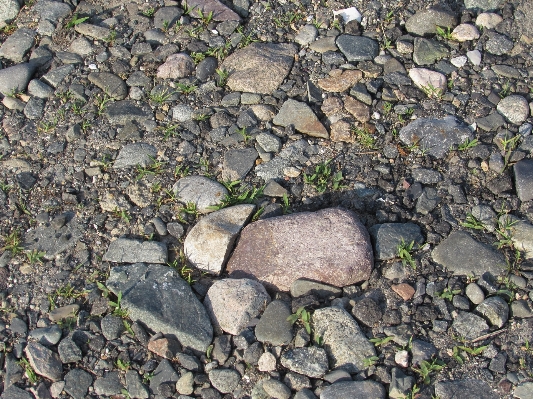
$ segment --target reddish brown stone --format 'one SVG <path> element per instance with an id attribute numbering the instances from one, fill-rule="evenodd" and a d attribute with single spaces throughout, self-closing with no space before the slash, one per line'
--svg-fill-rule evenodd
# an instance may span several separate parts
<path id="1" fill-rule="evenodd" d="M 163 79 L 176 79 L 186 77 L 190 75 L 194 72 L 195 68 L 195 64 L 191 57 L 187 54 L 183 53 L 179 53 L 177 54 L 173 54 L 167 57 L 166 62 L 159 67 L 157 71 L 157 77 Z"/>
<path id="2" fill-rule="evenodd" d="M 343 103 L 341 99 L 337 97 L 327 97 L 323 102 L 322 107 L 321 105 L 321 110 L 324 114 L 328 116 L 342 113 L 343 109 Z"/>
<path id="3" fill-rule="evenodd" d="M 213 14 L 213 19 L 216 21 L 239 21 L 241 20 L 238 14 L 237 14 L 229 8 L 217 0 L 187 0 L 187 6 L 192 9 L 191 14 L 195 17 L 200 18 L 200 10 L 202 13 L 202 15 L 207 16 L 211 11 Z"/>
<path id="4" fill-rule="evenodd" d="M 165 358 L 169 359 L 173 359 L 181 350 L 181 345 L 177 340 L 165 338 L 161 338 L 148 342 L 148 349 L 158 355 Z"/>
<path id="5" fill-rule="evenodd" d="M 373 254 L 368 232 L 352 211 L 335 208 L 330 208 L 313 213 L 305 212 L 261 220 L 247 226 L 241 234 L 240 240 L 226 267 L 232 278 L 253 278 L 259 280 L 269 288 L 288 292 L 292 283 L 299 278 L 309 279 L 340 287 L 353 284 L 368 279 L 373 268 Z"/>
<path id="6" fill-rule="evenodd" d="M 344 142 L 353 143 L 355 142 L 355 138 L 351 130 L 352 125 L 345 121 L 341 120 L 332 124 L 330 130 L 330 139 L 335 142 L 341 141 Z"/>
<path id="7" fill-rule="evenodd" d="M 346 110 L 355 117 L 356 120 L 363 123 L 370 121 L 370 108 L 363 103 L 347 95 L 344 100 L 344 105 Z"/>
<path id="8" fill-rule="evenodd" d="M 331 92 L 341 92 L 345 91 L 349 89 L 362 78 L 363 75 L 361 71 L 357 70 L 346 70 L 342 71 L 337 69 L 330 72 L 330 76 L 326 78 L 318 80 L 317 84 L 321 88 L 326 91 Z"/>
<path id="9" fill-rule="evenodd" d="M 394 285 L 390 288 L 406 301 L 411 299 L 415 293 L 415 289 L 410 285 L 406 283 L 402 283 L 400 284 Z"/>

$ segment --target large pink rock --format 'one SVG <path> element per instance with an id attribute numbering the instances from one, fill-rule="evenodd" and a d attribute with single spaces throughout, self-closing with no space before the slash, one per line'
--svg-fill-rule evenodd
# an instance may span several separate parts
<path id="1" fill-rule="evenodd" d="M 176 79 L 185 77 L 189 76 L 193 73 L 195 69 L 195 65 L 193 60 L 188 54 L 182 53 L 176 53 L 178 54 L 173 54 L 167 57 L 166 62 L 160 66 L 157 70 L 157 78 L 166 79 Z"/>
<path id="2" fill-rule="evenodd" d="M 331 208 L 312 213 L 306 212 L 260 220 L 249 225 L 243 230 L 238 244 L 228 263 L 227 269 L 231 277 L 238 278 L 244 277 L 257 279 L 270 289 L 288 291 L 295 280 L 302 278 L 310 279 L 340 287 L 353 284 L 368 279 L 373 268 L 373 253 L 368 232 L 352 211 L 335 208 Z"/>
<path id="3" fill-rule="evenodd" d="M 191 15 L 197 18 L 201 16 L 200 12 L 205 16 L 209 15 L 209 13 L 213 12 L 213 19 L 216 21 L 240 21 L 241 19 L 238 14 L 217 0 L 188 0 L 186 2 L 188 7 L 192 9 Z"/>

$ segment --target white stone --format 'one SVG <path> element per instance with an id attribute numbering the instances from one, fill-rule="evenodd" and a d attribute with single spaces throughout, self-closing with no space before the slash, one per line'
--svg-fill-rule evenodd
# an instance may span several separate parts
<path id="1" fill-rule="evenodd" d="M 452 32 L 452 39 L 461 42 L 475 40 L 479 38 L 480 34 L 478 30 L 474 25 L 468 24 L 459 24 Z"/>
<path id="2" fill-rule="evenodd" d="M 401 350 L 395 353 L 395 362 L 400 366 L 406 369 L 409 365 L 409 354 L 407 350 Z"/>
<path id="3" fill-rule="evenodd" d="M 201 218 L 197 224 L 193 227 L 187 236 L 184 243 L 184 251 L 186 256 L 192 265 L 204 271 L 215 274 L 219 274 L 222 270 L 230 254 L 233 249 L 233 245 L 237 236 L 254 211 L 256 205 L 250 204 L 243 204 L 223 209 Z"/>
<path id="4" fill-rule="evenodd" d="M 465 56 L 459 56 L 451 59 L 450 61 L 455 67 L 460 68 L 464 66 L 468 60 L 469 59 Z"/>
<path id="5" fill-rule="evenodd" d="M 522 123 L 526 120 L 529 115 L 530 111 L 528 102 L 523 96 L 517 95 L 511 95 L 504 98 L 498 103 L 497 107 L 497 111 L 502 115 L 510 122 L 514 124 L 518 125 Z"/>
<path id="6" fill-rule="evenodd" d="M 276 358 L 272 353 L 268 352 L 264 352 L 259 359 L 258 363 L 258 367 L 259 371 L 264 372 L 274 371 L 276 368 Z"/>
<path id="7" fill-rule="evenodd" d="M 480 65 L 482 59 L 481 54 L 482 53 L 478 50 L 467 51 L 467 57 L 472 64 L 476 66 Z"/>
<path id="8" fill-rule="evenodd" d="M 345 24 L 353 20 L 357 20 L 360 24 L 362 20 L 362 16 L 360 12 L 354 7 L 350 7 L 350 8 L 333 11 L 334 16 L 340 15 L 342 17 L 343 21 Z"/>
<path id="9" fill-rule="evenodd" d="M 498 25 L 503 19 L 500 15 L 493 13 L 481 13 L 476 19 L 476 25 L 480 26 L 487 29 L 492 29 Z"/>
<path id="10" fill-rule="evenodd" d="M 213 206 L 220 205 L 223 198 L 229 193 L 223 185 L 204 176 L 186 176 L 176 182 L 172 189 L 175 194 L 176 194 L 177 200 L 185 204 L 194 203 L 198 212 L 203 213 L 214 212 Z"/>
<path id="11" fill-rule="evenodd" d="M 447 86 L 447 80 L 445 75 L 441 73 L 437 72 L 424 68 L 413 68 L 409 71 L 409 75 L 415 85 L 419 88 L 423 90 L 430 90 L 430 95 L 434 91 L 436 92 L 433 94 L 442 94 L 446 90 Z"/>

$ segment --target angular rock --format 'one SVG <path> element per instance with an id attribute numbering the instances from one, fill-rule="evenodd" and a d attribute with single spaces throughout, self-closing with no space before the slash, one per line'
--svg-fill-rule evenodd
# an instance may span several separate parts
<path id="1" fill-rule="evenodd" d="M 161 387 L 167 384 L 173 386 L 178 382 L 179 378 L 178 374 L 172 365 L 167 359 L 163 359 L 154 371 L 153 376 L 150 380 L 150 387 L 153 392 L 160 392 Z M 165 396 L 172 396 L 170 394 Z"/>
<path id="2" fill-rule="evenodd" d="M 415 382 L 414 378 L 410 376 L 406 376 L 399 368 L 394 367 L 392 370 L 392 380 L 389 389 L 389 398 L 404 398 L 410 393 L 413 386 Z"/>
<path id="3" fill-rule="evenodd" d="M 491 247 L 476 240 L 468 233 L 463 231 L 454 231 L 433 250 L 432 256 L 434 261 L 444 266 L 456 275 L 469 275 L 480 276 L 487 271 L 496 276 L 503 272 L 507 265 L 505 258 L 502 254 Z"/>
<path id="4" fill-rule="evenodd" d="M 503 225 L 508 225 L 511 239 L 515 248 L 516 249 L 524 253 L 526 259 L 533 259 L 533 225 L 513 215 L 502 215 L 498 221 Z M 519 162 L 525 162 L 524 160 Z M 517 192 L 518 190 L 518 184 L 517 186 Z M 519 198 L 521 198 L 519 194 Z"/>
<path id="5" fill-rule="evenodd" d="M 483 318 L 471 313 L 467 312 L 460 311 L 452 323 L 452 327 L 461 338 L 468 340 L 472 340 L 478 337 L 483 335 L 489 331 L 489 327 Z"/>
<path id="6" fill-rule="evenodd" d="M 374 252 L 377 260 L 384 260 L 393 259 L 398 257 L 398 247 L 404 242 L 408 244 L 414 241 L 417 244 L 423 244 L 424 240 L 420 227 L 413 223 L 386 223 L 374 225 L 370 228 L 369 232 L 374 242 Z"/>
<path id="7" fill-rule="evenodd" d="M 19 93 L 25 91 L 36 69 L 36 64 L 29 62 L 31 63 L 22 63 L 6 68 L 0 70 L 0 92 L 5 96 L 13 95 L 15 93 Z"/>
<path id="8" fill-rule="evenodd" d="M 493 33 L 489 33 L 489 40 L 485 42 L 484 47 L 487 52 L 499 56 L 510 53 L 514 46 L 513 41 L 505 35 L 503 35 L 492 32 Z"/>
<path id="9" fill-rule="evenodd" d="M 139 373 L 135 370 L 127 370 L 125 377 L 126 382 L 125 386 L 129 394 L 132 398 L 143 399 L 149 399 L 150 395 L 147 388 L 142 383 Z"/>
<path id="10" fill-rule="evenodd" d="M 98 396 L 109 397 L 121 393 L 122 388 L 122 384 L 120 380 L 120 375 L 118 371 L 113 371 L 108 373 L 104 376 L 99 378 L 94 382 L 93 387 L 95 392 Z"/>
<path id="11" fill-rule="evenodd" d="M 357 82 L 362 79 L 363 75 L 361 71 L 357 70 L 346 70 L 334 69 L 329 73 L 329 77 L 322 79 L 318 80 L 317 85 L 322 89 L 329 92 L 342 92 L 347 90 L 351 88 Z"/>
<path id="12" fill-rule="evenodd" d="M 340 142 L 354 143 L 356 140 L 355 136 L 352 130 L 352 124 L 342 120 L 333 123 L 330 127 L 330 140 L 334 142 Z"/>
<path id="13" fill-rule="evenodd" d="M 159 263 L 163 264 L 167 262 L 168 258 L 168 253 L 166 244 L 155 241 L 142 241 L 134 239 L 118 238 L 110 243 L 109 247 L 103 259 L 105 261 L 121 263 L 135 263 L 140 262 L 155 263 Z"/>
<path id="14" fill-rule="evenodd" d="M 60 342 L 58 346 L 58 352 L 62 363 L 74 363 L 80 361 L 82 358 L 82 351 L 72 339 L 67 337 Z"/>
<path id="15" fill-rule="evenodd" d="M 352 313 L 358 322 L 360 322 L 369 327 L 376 327 L 383 317 L 383 313 L 378 303 L 373 299 L 369 297 L 366 297 L 359 300 L 354 304 L 352 309 Z"/>
<path id="16" fill-rule="evenodd" d="M 439 158 L 443 158 L 450 148 L 459 145 L 467 140 L 472 140 L 474 136 L 468 127 L 460 122 L 452 116 L 448 116 L 443 119 L 420 118 L 410 123 L 401 129 L 399 135 L 402 142 L 408 145 L 416 144 L 421 148 L 427 150 L 426 154 Z"/>
<path id="17" fill-rule="evenodd" d="M 304 151 L 309 145 L 306 140 L 302 139 L 290 144 L 285 148 L 281 150 L 279 154 L 270 161 L 262 163 L 255 168 L 255 173 L 264 180 L 267 181 L 273 179 L 282 179 L 285 175 L 285 169 L 293 162 L 300 159 L 302 160 L 305 158 Z"/>
<path id="18" fill-rule="evenodd" d="M 26 391 L 14 385 L 10 385 L 0 396 L 0 399 L 32 399 L 36 398 L 33 395 Z"/>
<path id="19" fill-rule="evenodd" d="M 176 79 L 183 78 L 189 76 L 193 74 L 195 69 L 195 65 L 193 60 L 188 54 L 182 53 L 174 54 L 167 57 L 166 62 L 160 66 L 157 70 L 157 77 L 161 79 Z"/>
<path id="20" fill-rule="evenodd" d="M 62 219 L 62 223 L 54 224 L 47 223 L 36 228 L 30 231 L 26 234 L 23 246 L 25 250 L 36 251 L 44 253 L 44 258 L 49 260 L 53 259 L 59 254 L 75 246 L 83 234 L 85 227 L 75 215 L 74 213 L 69 212 L 57 217 Z"/>
<path id="21" fill-rule="evenodd" d="M 290 349 L 283 353 L 281 357 L 281 364 L 292 371 L 313 378 L 322 378 L 328 369 L 328 360 L 327 355 L 324 349 L 314 346 L 306 347 Z"/>
<path id="22" fill-rule="evenodd" d="M 221 273 L 230 254 L 238 234 L 254 212 L 255 205 L 251 204 L 241 204 L 219 210 L 201 218 L 197 224 L 193 227 L 187 236 L 184 243 L 184 251 L 185 255 L 192 265 L 199 269 L 213 274 L 217 274 Z"/>
<path id="23" fill-rule="evenodd" d="M 172 6 L 167 7 L 162 7 L 157 10 L 154 15 L 154 24 L 155 28 L 164 30 L 166 25 L 168 30 L 168 27 L 173 27 L 183 14 L 183 10 L 178 7 Z"/>
<path id="24" fill-rule="evenodd" d="M 110 37 L 111 33 L 110 29 L 86 23 L 82 23 L 75 26 L 75 31 L 80 34 L 86 36 L 90 37 L 94 39 L 105 41 Z"/>
<path id="25" fill-rule="evenodd" d="M 288 291 L 292 283 L 299 278 L 305 278 L 340 287 L 362 281 L 369 277 L 373 266 L 372 249 L 367 231 L 351 211 L 332 208 L 312 213 L 305 212 L 257 221 L 246 227 L 241 234 L 240 240 L 228 264 L 228 271 L 232 277 L 248 277 L 252 276 L 277 290 Z"/>
<path id="26" fill-rule="evenodd" d="M 223 181 L 235 181 L 244 179 L 248 173 L 253 167 L 258 156 L 258 152 L 253 148 L 247 148 L 243 149 L 237 149 L 229 150 L 225 153 L 224 158 L 222 175 Z"/>
<path id="27" fill-rule="evenodd" d="M 61 338 L 62 334 L 61 328 L 57 325 L 53 325 L 49 327 L 38 328 L 30 332 L 29 337 L 30 338 L 37 341 L 42 345 L 49 346 L 57 344 Z"/>
<path id="28" fill-rule="evenodd" d="M 38 14 L 41 18 L 52 22 L 57 23 L 59 19 L 67 17 L 72 11 L 70 7 L 67 3 L 57 2 L 58 1 L 39 0 L 35 5 L 32 10 Z"/>
<path id="29" fill-rule="evenodd" d="M 257 316 L 265 307 L 270 301 L 270 297 L 263 286 L 259 283 L 255 281 L 247 279 L 223 279 L 215 282 L 210 288 L 204 300 L 204 305 L 215 327 L 236 336 L 247 326 L 251 319 Z"/>
<path id="30" fill-rule="evenodd" d="M 378 382 L 370 380 L 364 381 L 345 381 L 337 382 L 325 388 L 320 395 L 320 399 L 344 399 L 348 398 L 367 399 L 385 399 L 386 395 L 385 388 Z"/>
<path id="31" fill-rule="evenodd" d="M 516 125 L 519 125 L 525 121 L 528 117 L 530 112 L 528 103 L 526 99 L 522 96 L 518 95 L 509 95 L 500 101 L 497 106 L 497 111 L 507 119 L 510 122 Z"/>
<path id="32" fill-rule="evenodd" d="M 88 75 L 88 80 L 99 88 L 112 98 L 116 100 L 122 100 L 126 98 L 128 94 L 128 88 L 125 82 L 118 76 L 112 73 L 108 72 L 93 72 Z"/>
<path id="33" fill-rule="evenodd" d="M 228 78 L 227 85 L 231 90 L 236 91 L 265 94 L 269 94 L 278 88 L 290 71 L 292 67 L 297 48 L 296 44 L 253 43 L 248 46 L 235 52 L 225 59 L 221 67 L 227 70 L 230 74 Z M 257 73 L 260 69 L 261 73 Z"/>
<path id="34" fill-rule="evenodd" d="M 23 61 L 24 57 L 34 44 L 34 40 L 36 33 L 34 30 L 24 28 L 20 28 L 7 38 L 0 47 L 0 56 L 13 62 L 18 63 Z"/>
<path id="35" fill-rule="evenodd" d="M 370 119 L 370 107 L 359 101 L 347 95 L 344 99 L 344 106 L 347 111 L 354 116 L 356 120 L 362 123 L 367 123 Z"/>
<path id="36" fill-rule="evenodd" d="M 486 399 L 498 399 L 500 396 L 492 390 L 490 386 L 485 382 L 481 380 L 469 379 L 459 379 L 461 380 L 447 381 L 443 381 L 435 383 L 435 394 L 441 399 L 454 399 L 460 396 L 463 399 L 477 399 L 481 398 Z M 465 0 L 465 3 L 472 3 L 472 1 Z"/>
<path id="37" fill-rule="evenodd" d="M 55 88 L 59 86 L 69 74 L 73 72 L 74 68 L 74 65 L 64 65 L 51 70 L 41 78 L 45 82 L 51 86 Z"/>
<path id="38" fill-rule="evenodd" d="M 204 176 L 186 176 L 177 181 L 172 189 L 176 196 L 177 200 L 185 204 L 194 203 L 197 211 L 201 213 L 208 213 L 214 211 L 216 206 L 222 204 L 222 200 L 229 194 L 227 189 L 223 185 Z"/>
<path id="39" fill-rule="evenodd" d="M 4 0 L 0 5 L 0 29 L 4 28 L 5 26 L 16 18 L 20 9 L 20 6 L 17 0 Z"/>
<path id="40" fill-rule="evenodd" d="M 482 315 L 494 326 L 501 328 L 505 324 L 508 319 L 509 315 L 509 308 L 506 301 L 499 296 L 491 296 L 487 298 L 475 308 L 476 312 Z"/>
<path id="41" fill-rule="evenodd" d="M 212 12 L 213 14 L 213 19 L 216 21 L 240 21 L 241 19 L 238 14 L 237 14 L 218 0 L 190 0 L 186 3 L 193 10 L 191 14 L 196 17 L 200 17 L 199 11 L 201 11 L 203 15 L 207 15 Z"/>
<path id="42" fill-rule="evenodd" d="M 434 40 L 427 39 L 423 38 L 415 38 L 414 44 L 413 59 L 417 65 L 432 65 L 438 60 L 447 56 L 448 52 L 447 48 L 441 43 Z"/>
<path id="43" fill-rule="evenodd" d="M 465 0 L 464 3 L 466 9 L 477 11 L 490 11 L 497 10 L 502 2 L 500 1 L 502 0 Z"/>
<path id="44" fill-rule="evenodd" d="M 127 100 L 123 100 L 121 101 L 116 101 L 109 104 L 106 108 L 104 112 L 108 119 L 110 123 L 115 124 L 124 125 L 129 122 L 133 122 L 134 121 L 141 124 L 152 118 L 152 113 L 141 108 L 135 105 L 134 102 Z"/>
<path id="45" fill-rule="evenodd" d="M 369 342 L 365 335 L 360 329 L 356 321 L 343 308 L 324 308 L 316 310 L 313 314 L 314 335 L 321 338 L 329 360 L 329 365 L 331 369 L 341 368 L 351 373 L 357 373 L 367 368 L 364 364 L 364 359 L 376 355 L 375 349 L 373 344 Z"/>
<path id="46" fill-rule="evenodd" d="M 293 337 L 291 323 L 287 320 L 291 315 L 291 311 L 288 305 L 284 302 L 277 300 L 270 303 L 267 307 L 255 329 L 255 336 L 259 342 L 268 343 L 274 346 L 288 345 L 291 341 Z"/>
<path id="47" fill-rule="evenodd" d="M 107 287 L 116 294 L 122 291 L 122 304 L 132 320 L 141 322 L 154 331 L 175 336 L 182 345 L 204 352 L 212 340 L 212 327 L 205 309 L 193 293 L 189 284 L 183 280 L 175 270 L 163 265 L 137 263 L 132 265 L 118 266 L 111 269 L 110 276 L 106 283 Z"/>
<path id="48" fill-rule="evenodd" d="M 329 136 L 327 131 L 320 121 L 318 119 L 310 107 L 305 103 L 290 99 L 288 99 L 283 104 L 278 114 L 274 117 L 273 122 L 274 124 L 285 127 L 292 124 L 296 130 L 307 135 L 327 139 Z"/>
<path id="49" fill-rule="evenodd" d="M 36 374 L 40 375 L 53 381 L 61 380 L 62 377 L 63 367 L 58 355 L 39 343 L 33 342 L 29 342 L 25 349 L 25 352 L 31 366 Z"/>
<path id="50" fill-rule="evenodd" d="M 440 96 L 446 91 L 447 87 L 447 80 L 445 75 L 441 73 L 433 71 L 423 68 L 412 68 L 409 72 L 409 76 L 412 80 L 415 85 L 422 90 L 429 96 Z"/>
<path id="51" fill-rule="evenodd" d="M 454 28 L 457 24 L 457 17 L 453 14 L 444 10 L 432 9 L 426 9 L 418 12 L 407 20 L 405 26 L 408 32 L 420 36 L 436 34 L 436 30 L 437 26 L 445 28 Z"/>
<path id="52" fill-rule="evenodd" d="M 515 389 L 513 393 L 514 397 L 518 398 L 519 399 L 530 399 L 532 398 L 533 386 L 533 382 L 523 382 L 519 384 L 518 384 Z"/>
<path id="53" fill-rule="evenodd" d="M 152 145 L 145 143 L 133 143 L 126 145 L 122 148 L 113 164 L 113 169 L 119 169 L 139 166 L 146 167 L 154 163 L 155 158 L 157 155 L 157 149 Z"/>
<path id="54" fill-rule="evenodd" d="M 336 44 L 341 52 L 342 52 L 348 61 L 358 61 L 373 60 L 379 53 L 379 44 L 375 40 L 365 36 L 357 36 L 346 34 L 339 35 L 336 40 Z"/>

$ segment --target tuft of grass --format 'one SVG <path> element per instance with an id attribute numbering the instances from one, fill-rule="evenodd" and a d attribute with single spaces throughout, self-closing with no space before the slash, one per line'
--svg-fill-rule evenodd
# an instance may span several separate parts
<path id="1" fill-rule="evenodd" d="M 415 372 L 421 376 L 423 383 L 427 385 L 430 384 L 430 377 L 431 373 L 440 371 L 447 365 L 443 362 L 438 359 L 434 359 L 430 361 L 422 361 L 419 366 L 419 368 L 410 368 Z"/>
<path id="2" fill-rule="evenodd" d="M 41 263 L 42 265 L 45 254 L 46 253 L 34 249 L 34 250 L 25 252 L 27 259 L 30 264 Z"/>
<path id="3" fill-rule="evenodd" d="M 193 60 L 195 64 L 197 64 L 206 58 L 206 56 L 204 53 L 198 52 L 192 52 L 191 51 L 190 56 Z"/>
<path id="4" fill-rule="evenodd" d="M 478 145 L 479 143 L 477 139 L 473 139 L 473 140 L 466 139 L 465 141 L 458 146 L 458 150 L 461 151 L 465 151 Z"/>
<path id="5" fill-rule="evenodd" d="M 155 92 L 151 92 L 148 97 L 149 97 L 149 100 L 160 105 L 162 104 L 171 98 L 176 92 L 168 90 L 168 88 L 163 89 L 165 90 L 156 90 Z"/>
<path id="6" fill-rule="evenodd" d="M 81 17 L 81 19 L 78 15 L 78 13 L 75 13 L 65 26 L 66 29 L 70 29 L 84 22 L 90 18 L 88 17 Z"/>
<path id="7" fill-rule="evenodd" d="M 117 295 L 117 300 L 115 301 L 111 301 L 111 300 L 108 302 L 109 306 L 113 308 L 113 315 L 118 316 L 116 317 L 127 318 L 128 316 L 128 311 L 122 307 L 122 302 L 121 304 L 122 298 L 122 292 L 120 291 Z"/>
<path id="8" fill-rule="evenodd" d="M 180 249 L 179 253 L 176 259 L 171 262 L 167 262 L 167 265 L 177 271 L 182 279 L 186 281 L 189 285 L 193 285 L 192 284 L 197 281 L 193 279 L 194 270 L 187 265 L 187 261 L 184 253 L 182 249 Z"/>
<path id="9" fill-rule="evenodd" d="M 306 330 L 308 334 L 311 334 L 311 313 L 306 310 L 305 307 L 300 307 L 294 314 L 290 315 L 287 319 L 291 324 L 292 325 L 298 321 L 300 321 Z"/>
<path id="10" fill-rule="evenodd" d="M 131 219 L 131 217 L 128 211 L 127 210 L 115 208 L 115 209 L 113 212 L 114 216 L 120 219 L 126 223 L 129 223 Z"/>
<path id="11" fill-rule="evenodd" d="M 5 244 L 3 248 L 2 249 L 6 251 L 10 251 L 13 256 L 15 256 L 23 252 L 22 241 L 21 242 L 20 232 L 17 230 L 13 230 L 11 233 L 4 238 L 5 242 Z"/>
<path id="12" fill-rule="evenodd" d="M 464 352 L 469 355 L 473 356 L 477 356 L 481 354 L 488 346 L 489 345 L 485 345 L 485 346 L 476 347 L 460 346 L 454 346 L 453 351 L 453 357 L 458 363 L 462 365 L 466 359 L 464 355 L 461 351 Z"/>
<path id="13" fill-rule="evenodd" d="M 180 92 L 186 95 L 193 93 L 197 88 L 197 86 L 190 84 L 176 83 L 176 85 L 179 91 Z"/>
<path id="14" fill-rule="evenodd" d="M 373 338 L 368 341 L 372 342 L 376 347 L 379 346 L 385 345 L 389 342 L 395 337 L 391 336 L 388 336 L 390 337 L 377 338 Z"/>
<path id="15" fill-rule="evenodd" d="M 452 301 L 454 296 L 460 293 L 462 291 L 458 289 L 456 290 L 452 290 L 448 287 L 444 289 L 443 292 L 437 294 L 437 296 L 443 299 L 448 299 L 446 300 Z"/>
<path id="16" fill-rule="evenodd" d="M 95 99 L 95 104 L 97 108 L 97 112 L 98 116 L 100 116 L 105 112 L 108 103 L 114 101 L 114 100 L 108 93 L 104 93 L 102 94 L 98 94 Z"/>
<path id="17" fill-rule="evenodd" d="M 510 95 L 511 93 L 511 85 L 509 80 L 507 80 L 502 86 L 502 88 L 499 93 L 498 92 L 500 98 L 502 99 Z"/>
<path id="18" fill-rule="evenodd" d="M 432 98 L 441 99 L 444 93 L 444 90 L 436 87 L 434 86 L 430 83 L 427 84 L 429 85 L 421 87 L 421 89 L 428 97 Z"/>
<path id="19" fill-rule="evenodd" d="M 221 202 L 221 204 L 210 207 L 215 210 L 218 210 L 227 207 L 239 204 L 250 204 L 254 202 L 257 198 L 262 197 L 264 188 L 265 186 L 259 187 L 261 188 L 254 187 L 246 189 L 241 186 L 241 180 L 235 180 L 237 181 L 221 182 L 228 190 L 229 194 L 225 195 Z"/>
<path id="20" fill-rule="evenodd" d="M 229 72 L 224 68 L 217 68 L 215 71 L 217 75 L 217 86 L 220 87 L 224 87 L 226 84 L 229 76 Z"/>
<path id="21" fill-rule="evenodd" d="M 437 25 L 436 30 L 437 35 L 446 40 L 451 40 L 452 38 L 452 31 L 450 27 L 448 27 L 445 29 L 442 27 L 438 26 Z"/>
<path id="22" fill-rule="evenodd" d="M 412 255 L 413 249 L 415 242 L 414 240 L 407 244 L 402 237 L 401 243 L 397 247 L 397 252 L 398 256 L 402 261 L 403 265 L 408 265 L 415 269 L 416 269 L 416 262 Z"/>
<path id="23" fill-rule="evenodd" d="M 364 367 L 368 368 L 373 366 L 379 361 L 379 357 L 375 356 L 371 356 L 364 359 L 363 362 Z"/>
<path id="24" fill-rule="evenodd" d="M 237 134 L 238 132 L 243 138 L 245 144 L 247 144 L 248 140 L 252 138 L 252 136 L 246 133 L 246 127 L 242 127 L 244 128 L 237 130 Z"/>
<path id="25" fill-rule="evenodd" d="M 481 221 L 480 221 L 470 213 L 468 213 L 464 222 L 461 222 L 461 226 L 477 230 L 484 230 L 485 228 Z"/>
<path id="26" fill-rule="evenodd" d="M 123 360 L 119 358 L 116 362 L 115 365 L 122 371 L 128 371 L 131 365 L 131 363 L 127 361 L 123 361 Z"/>
<path id="27" fill-rule="evenodd" d="M 28 359 L 24 357 L 23 357 L 17 362 L 20 367 L 23 368 L 28 379 L 32 384 L 36 384 L 38 381 L 38 377 L 35 371 L 32 367 Z"/>
<path id="28" fill-rule="evenodd" d="M 176 137 L 180 134 L 178 125 L 167 125 L 169 126 L 161 127 L 163 126 L 158 127 L 158 131 L 159 129 L 163 134 L 164 140 L 168 140 L 171 137 Z"/>
<path id="29" fill-rule="evenodd" d="M 513 246 L 512 238 L 511 227 L 517 223 L 518 223 L 518 220 L 513 221 L 508 217 L 502 218 L 498 218 L 498 225 L 496 229 L 496 232 L 498 236 L 499 240 L 493 244 L 497 246 L 498 250 L 499 249 L 506 247 L 512 248 Z"/>
<path id="30" fill-rule="evenodd" d="M 143 15 L 150 18 L 154 16 L 156 9 L 152 7 L 150 7 L 142 12 Z"/>
<path id="31" fill-rule="evenodd" d="M 202 9 L 198 9 L 197 12 L 199 17 L 204 25 L 207 25 L 212 21 L 213 17 L 213 11 L 208 12 L 210 13 L 204 14 L 204 12 Z"/>
<path id="32" fill-rule="evenodd" d="M 375 149 L 376 147 L 376 140 L 374 136 L 370 133 L 368 129 L 354 126 L 351 129 L 352 134 L 354 135 L 360 145 L 365 148 L 371 149 Z"/>

